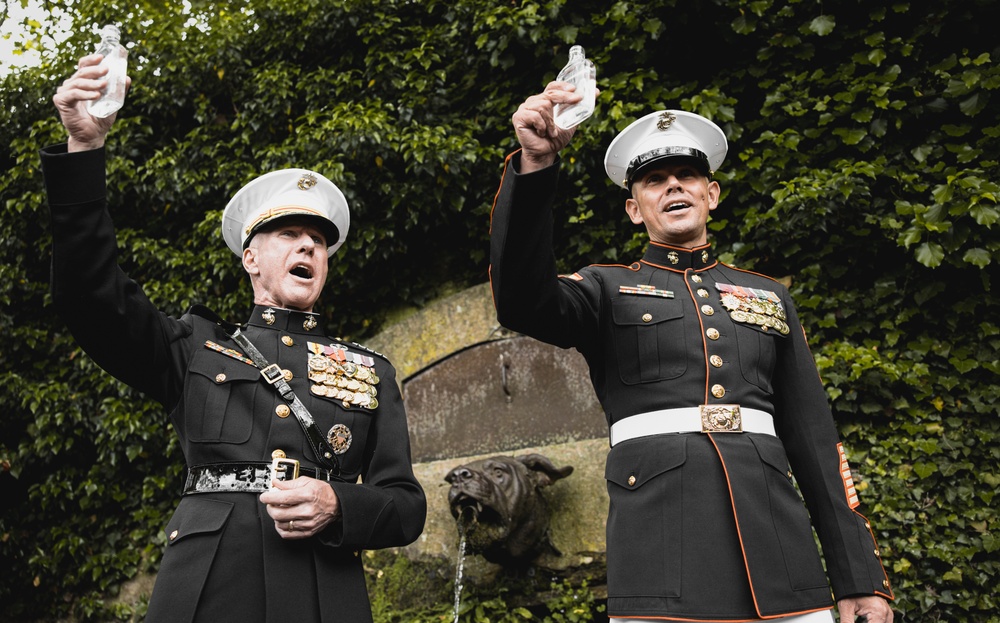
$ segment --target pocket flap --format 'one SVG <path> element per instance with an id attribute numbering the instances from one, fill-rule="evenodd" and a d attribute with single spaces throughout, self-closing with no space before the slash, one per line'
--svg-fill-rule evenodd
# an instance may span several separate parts
<path id="1" fill-rule="evenodd" d="M 769 435 L 750 435 L 749 437 L 762 461 L 781 473 L 786 475 L 789 471 L 789 465 L 786 453 L 782 443 L 779 438 Z"/>
<path id="2" fill-rule="evenodd" d="M 680 433 L 647 437 L 625 441 L 612 448 L 608 456 L 605 475 L 606 480 L 627 489 L 636 489 L 661 474 L 681 466 L 686 460 L 686 437 Z"/>
<path id="3" fill-rule="evenodd" d="M 257 381 L 260 377 L 259 369 L 244 362 L 206 348 L 196 352 L 193 356 L 189 367 L 189 371 L 208 378 L 217 384 L 227 383 L 234 381 Z"/>
<path id="4" fill-rule="evenodd" d="M 217 532 L 225 526 L 235 504 L 227 502 L 192 495 L 183 497 L 165 530 L 168 542 L 171 546 L 189 536 Z"/>
<path id="5" fill-rule="evenodd" d="M 654 325 L 658 323 L 683 317 L 682 301 L 675 299 L 668 299 L 651 296 L 624 296 L 611 299 L 612 318 L 615 324 L 621 326 L 644 325 Z"/>

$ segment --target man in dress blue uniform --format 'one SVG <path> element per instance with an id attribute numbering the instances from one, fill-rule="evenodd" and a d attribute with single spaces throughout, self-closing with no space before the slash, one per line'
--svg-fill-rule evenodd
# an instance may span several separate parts
<path id="1" fill-rule="evenodd" d="M 578 349 L 589 363 L 591 378 L 609 422 L 611 447 L 605 468 L 610 501 L 607 532 L 609 614 L 616 623 L 649 620 L 831 622 L 835 596 L 842 621 L 892 622 L 891 590 L 869 522 L 861 513 L 851 474 L 816 367 L 787 289 L 775 280 L 719 263 L 708 240 L 706 221 L 719 202 L 720 186 L 711 176 L 726 156 L 727 140 L 721 129 L 704 117 L 677 110 L 657 111 L 630 124 L 610 145 L 604 162 L 611 181 L 629 191 L 624 208 L 632 223 L 644 226 L 651 240 L 643 257 L 631 264 L 590 266 L 570 275 L 557 275 L 552 246 L 552 212 L 559 167 L 558 154 L 574 134 L 553 124 L 553 106 L 581 100 L 568 83 L 553 82 L 540 94 L 528 98 L 511 118 L 522 149 L 509 157 L 492 213 L 490 274 L 498 318 L 504 326 L 561 347 Z M 820 538 L 826 562 L 825 573 L 812 536 L 810 516 Z M 806 506 L 793 485 L 793 470 Z"/>
<path id="2" fill-rule="evenodd" d="M 254 179 L 236 194 L 224 211 L 221 233 L 250 276 L 255 306 L 246 325 L 230 325 L 198 305 L 177 319 L 161 313 L 117 265 L 114 227 L 107 209 L 104 142 L 115 116 L 100 120 L 89 115 L 85 103 L 98 97 L 105 84 L 98 54 L 82 58 L 76 73 L 62 84 L 53 99 L 69 135 L 68 144 L 43 148 L 42 162 L 52 219 L 53 245 L 52 285 L 54 305 L 83 349 L 109 373 L 161 402 L 168 411 L 189 467 L 182 498 L 165 531 L 168 542 L 146 617 L 146 622 L 228 621 L 282 623 L 289 621 L 355 622 L 372 620 L 360 550 L 409 544 L 421 533 L 426 513 L 425 495 L 412 472 L 406 419 L 393 368 L 384 357 L 361 346 L 326 337 L 314 308 L 326 281 L 330 256 L 343 244 L 349 228 L 348 204 L 338 188 L 319 173 L 302 169 L 279 170 Z"/>

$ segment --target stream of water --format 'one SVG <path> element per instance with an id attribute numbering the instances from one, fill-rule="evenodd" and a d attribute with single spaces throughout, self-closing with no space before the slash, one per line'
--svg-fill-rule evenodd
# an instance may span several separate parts
<path id="1" fill-rule="evenodd" d="M 461 598 L 461 594 L 463 587 L 463 576 L 466 548 L 466 534 L 464 518 L 459 518 L 458 524 L 460 533 L 460 540 L 458 550 L 458 555 L 454 585 L 454 623 L 458 623 L 460 610 Z"/>

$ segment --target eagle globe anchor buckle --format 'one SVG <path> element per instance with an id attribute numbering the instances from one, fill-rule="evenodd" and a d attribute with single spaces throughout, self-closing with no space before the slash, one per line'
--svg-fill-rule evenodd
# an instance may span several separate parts
<path id="1" fill-rule="evenodd" d="M 739 405 L 730 404 L 728 405 L 700 405 L 701 424 L 703 433 L 722 433 L 743 432 L 742 421 L 742 417 Z"/>

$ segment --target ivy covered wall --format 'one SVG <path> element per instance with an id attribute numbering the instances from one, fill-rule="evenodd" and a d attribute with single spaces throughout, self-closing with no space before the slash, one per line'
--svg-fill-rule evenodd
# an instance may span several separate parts
<path id="1" fill-rule="evenodd" d="M 710 228 L 727 262 L 790 280 L 898 597 L 895 607 L 909 621 L 994 622 L 1000 529 L 993 499 L 1000 485 L 1000 353 L 998 170 L 1000 153 L 998 5 L 990 0 L 942 0 L 936 3 L 784 0 L 626 1 L 564 0 L 251 0 L 216 2 L 41 1 L 53 18 L 66 17 L 74 34 L 57 45 L 39 22 L 22 24 L 23 45 L 43 48 L 42 65 L 3 74 L 0 139 L 0 406 L 0 620 L 131 618 L 132 607 L 110 605 L 107 597 L 137 572 L 156 568 L 164 540 L 161 529 L 178 496 L 183 466 L 163 409 L 103 374 L 77 346 L 51 311 L 47 283 L 51 241 L 37 154 L 40 146 L 65 140 L 50 100 L 55 88 L 94 45 L 99 24 L 118 21 L 129 46 L 133 90 L 109 140 L 109 191 L 124 267 L 169 314 L 203 301 L 234 320 L 246 315 L 250 287 L 217 231 L 222 208 L 236 189 L 260 172 L 288 166 L 315 167 L 339 183 L 353 209 L 352 236 L 333 263 L 322 313 L 341 335 L 363 341 L 387 322 L 445 293 L 486 281 L 488 216 L 504 155 L 516 147 L 509 120 L 517 105 L 555 76 L 573 42 L 583 45 L 598 66 L 599 107 L 565 152 L 556 241 L 562 268 L 636 258 L 646 241 L 624 218 L 622 196 L 604 176 L 601 158 L 614 134 L 639 115 L 670 106 L 714 118 L 730 136 L 730 154 L 718 176 L 725 195 Z"/>

